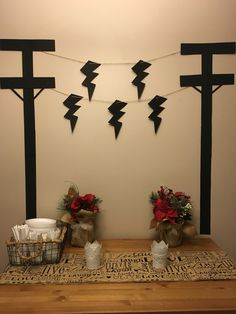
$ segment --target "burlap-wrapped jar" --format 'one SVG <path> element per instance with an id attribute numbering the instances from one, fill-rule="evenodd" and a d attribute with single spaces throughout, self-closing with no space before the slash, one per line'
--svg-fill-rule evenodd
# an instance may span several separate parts
<path id="1" fill-rule="evenodd" d="M 92 219 L 84 221 L 79 221 L 81 222 L 71 224 L 71 230 L 72 228 L 71 237 L 71 245 L 73 246 L 84 247 L 87 241 L 92 242 L 94 241 L 94 223 Z"/>
<path id="2" fill-rule="evenodd" d="M 71 245 L 73 246 L 84 247 L 87 241 L 92 243 L 95 239 L 95 220 L 96 214 L 90 211 L 85 210 L 81 209 L 77 216 L 77 220 L 71 224 Z"/>
<path id="3" fill-rule="evenodd" d="M 162 240 L 170 247 L 175 247 L 181 245 L 183 237 L 183 225 L 182 223 L 178 223 L 174 224 L 168 221 L 164 221 L 160 223 L 159 223 L 156 229 L 157 231 L 157 239 L 158 241 L 162 241 Z"/>

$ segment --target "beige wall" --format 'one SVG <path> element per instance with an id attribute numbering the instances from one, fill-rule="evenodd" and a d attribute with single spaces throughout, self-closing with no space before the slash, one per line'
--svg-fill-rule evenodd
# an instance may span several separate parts
<path id="1" fill-rule="evenodd" d="M 148 199 L 149 193 L 164 184 L 176 190 L 181 190 L 191 195 L 194 206 L 194 221 L 199 229 L 200 102 L 200 94 L 190 88 L 170 95 L 164 104 L 165 110 L 161 113 L 162 123 L 156 136 L 151 122 L 148 118 L 151 111 L 146 101 L 128 103 L 124 109 L 126 113 L 121 119 L 123 125 L 119 137 L 115 141 L 113 128 L 108 124 L 110 115 L 107 109 L 114 100 L 128 101 L 137 99 L 136 89 L 131 83 L 134 77 L 129 65 L 101 65 L 96 71 L 101 74 L 95 79 L 96 86 L 93 99 L 111 101 L 101 102 L 82 100 L 78 112 L 79 118 L 75 131 L 71 134 L 69 122 L 63 118 L 66 110 L 62 103 L 71 92 L 87 98 L 87 90 L 81 84 L 84 78 L 80 70 L 83 64 L 41 53 L 34 53 L 34 76 L 56 76 L 56 89 L 66 95 L 47 89 L 35 100 L 37 147 L 37 194 L 38 216 L 58 217 L 57 205 L 60 198 L 66 191 L 69 181 L 76 183 L 82 193 L 92 192 L 104 199 L 99 220 L 99 238 L 151 238 L 154 232 L 148 229 L 152 214 Z M 148 60 L 180 51 L 180 44 L 184 42 L 212 42 L 235 41 L 236 21 L 236 2 L 232 0 L 123 0 L 118 1 L 112 0 L 59 0 L 23 0 L 19 1 L 0 0 L 1 38 L 56 39 L 56 54 L 66 57 L 84 61 L 90 60 L 101 63 L 134 63 L 141 59 Z M 236 90 L 235 86 L 223 86 L 213 95 L 213 147 L 212 170 L 212 237 L 236 259 L 235 236 L 234 180 L 236 173 L 234 163 L 236 155 L 236 147 L 234 138 L 236 109 L 235 104 Z M 10 236 L 10 226 L 23 222 L 25 212 L 24 183 L 23 104 L 10 90 L 0 90 L 0 103 L 1 187 L 0 191 L 2 220 L 0 234 L 1 266 L 5 265 L 7 260 L 4 241 Z M 148 71 L 150 75 L 145 79 L 146 86 L 142 99 L 151 99 L 157 94 L 164 96 L 180 88 L 179 79 L 180 74 L 195 74 L 201 71 L 200 56 L 182 56 L 178 53 L 169 57 L 153 61 Z M 0 52 L 0 76 L 21 76 L 21 60 L 19 52 Z M 236 68 L 235 55 L 225 55 L 214 58 L 214 73 L 235 73 Z"/>

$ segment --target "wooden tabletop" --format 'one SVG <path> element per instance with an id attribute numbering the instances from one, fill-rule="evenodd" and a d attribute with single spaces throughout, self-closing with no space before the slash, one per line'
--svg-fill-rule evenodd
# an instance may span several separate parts
<path id="1" fill-rule="evenodd" d="M 114 313 L 204 313 L 236 313 L 236 280 L 219 280 L 221 281 L 170 282 L 128 283 L 101 283 L 65 285 L 40 285 L 42 284 L 4 285 L 0 286 L 0 313 L 28 313 L 32 314 L 37 313 Z M 101 241 L 105 250 L 117 252 L 146 251 L 150 249 L 151 240 L 139 240 L 105 240 Z M 209 238 L 198 238 L 187 242 L 175 249 L 182 250 L 215 250 L 219 249 L 215 243 Z M 68 252 L 83 254 L 83 249 L 67 247 L 65 250 Z"/>

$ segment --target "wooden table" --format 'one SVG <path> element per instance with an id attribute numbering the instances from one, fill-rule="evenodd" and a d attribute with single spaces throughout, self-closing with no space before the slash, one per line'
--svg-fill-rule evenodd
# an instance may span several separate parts
<path id="1" fill-rule="evenodd" d="M 31 313 L 113 313 L 207 313 L 236 313 L 236 280 L 222 280 L 220 281 L 173 282 L 128 283 L 100 283 L 69 285 L 6 285 L 0 286 L 0 313 Z M 103 240 L 103 247 L 108 251 L 124 252 L 133 251 L 146 251 L 150 249 L 151 240 Z M 219 249 L 213 241 L 209 238 L 197 238 L 183 244 L 178 250 L 215 250 Z M 67 247 L 66 251 L 82 254 L 83 249 Z"/>

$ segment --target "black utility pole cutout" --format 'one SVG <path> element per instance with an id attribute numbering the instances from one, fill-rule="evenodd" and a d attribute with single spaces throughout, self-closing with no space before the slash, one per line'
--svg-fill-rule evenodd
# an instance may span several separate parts
<path id="1" fill-rule="evenodd" d="M 201 93 L 201 157 L 200 190 L 200 233 L 205 234 L 210 234 L 211 203 L 211 165 L 212 143 L 212 94 L 223 85 L 230 85 L 234 84 L 234 74 L 213 74 L 213 54 L 235 54 L 235 42 L 228 42 L 224 43 L 191 43 L 181 44 L 181 55 L 194 55 L 199 54 L 202 58 L 202 74 L 196 75 L 186 75 L 180 76 L 180 83 L 181 87 L 191 86 Z M 217 86 L 214 90 L 213 86 Z M 201 89 L 197 88 L 201 86 Z"/>
<path id="2" fill-rule="evenodd" d="M 26 218 L 33 218 L 37 216 L 36 199 L 36 155 L 35 132 L 35 122 L 34 99 L 46 88 L 55 88 L 55 78 L 49 77 L 33 77 L 33 51 L 55 51 L 55 40 L 39 40 L 5 39 L 0 39 L 0 50 L 11 51 L 22 51 L 22 77 L 0 77 L 0 89 L 10 89 L 24 102 L 24 131 L 25 153 L 25 179 L 26 201 Z M 16 92 L 15 89 L 23 89 L 23 97 Z M 38 93 L 34 94 L 34 89 L 39 89 Z"/>

